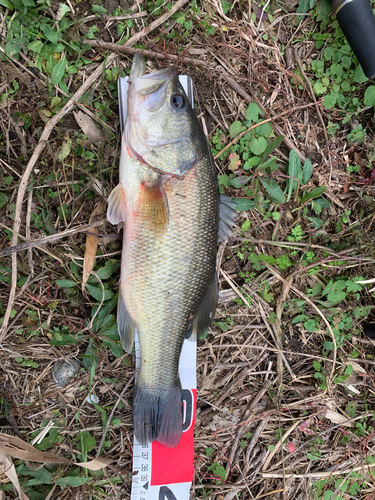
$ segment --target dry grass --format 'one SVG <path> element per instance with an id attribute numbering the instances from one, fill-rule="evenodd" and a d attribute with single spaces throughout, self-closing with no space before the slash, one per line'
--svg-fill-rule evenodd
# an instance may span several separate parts
<path id="1" fill-rule="evenodd" d="M 196 427 L 196 472 L 192 493 L 198 499 L 368 499 L 375 498 L 372 473 L 374 450 L 374 351 L 372 342 L 355 334 L 323 356 L 323 344 L 335 338 L 327 311 L 306 294 L 315 285 L 339 276 L 374 278 L 374 241 L 373 206 L 364 204 L 364 197 L 375 197 L 372 184 L 355 184 L 346 168 L 350 164 L 364 162 L 373 137 L 373 127 L 364 113 L 359 117 L 367 125 L 368 144 L 348 145 L 345 132 L 329 140 L 325 127 L 327 120 L 341 122 L 340 112 L 327 114 L 302 73 L 298 87 L 290 81 L 301 60 L 308 76 L 312 60 L 320 57 L 310 34 L 319 29 L 309 15 L 298 26 L 292 4 L 276 11 L 272 23 L 247 16 L 250 3 L 236 3 L 225 15 L 219 1 L 203 1 L 200 7 L 216 28 L 215 35 L 207 36 L 199 23 L 187 39 L 160 41 L 157 31 L 141 31 L 152 21 L 160 25 L 160 17 L 137 17 L 131 35 L 153 53 L 177 55 L 179 72 L 192 75 L 200 105 L 200 118 L 210 140 L 220 126 L 229 144 L 228 128 L 233 121 L 244 118 L 248 102 L 255 100 L 284 140 L 276 155 L 285 164 L 291 147 L 314 163 L 313 186 L 324 185 L 332 206 L 325 214 L 327 224 L 320 230 L 312 229 L 293 205 L 286 207 L 275 235 L 275 221 L 254 210 L 241 214 L 240 224 L 249 219 L 251 227 L 230 244 L 219 247 L 220 298 L 214 326 L 198 348 L 198 407 Z M 1 300 L 4 312 L 9 304 L 9 321 L 5 319 L 1 336 L 1 431 L 29 439 L 51 421 L 58 430 L 48 449 L 73 460 L 80 453 L 80 434 L 86 430 L 96 440 L 88 459 L 99 453 L 112 461 L 103 476 L 77 488 L 54 487 L 48 498 L 129 498 L 132 455 L 131 395 L 134 378 L 134 358 L 125 354 L 116 358 L 104 343 L 101 334 L 88 328 L 93 300 L 86 292 L 56 286 L 56 279 L 76 280 L 84 259 L 85 228 L 95 207 L 116 184 L 119 153 L 119 132 L 116 97 L 102 74 L 105 68 L 129 69 L 132 58 L 113 54 L 106 60 L 104 50 L 94 47 L 86 55 L 92 60 L 72 78 L 70 92 L 79 92 L 46 125 L 37 110 L 40 101 L 49 99 L 43 78 L 37 82 L 27 69 L 26 56 L 0 63 L 0 93 L 9 92 L 14 79 L 21 85 L 18 92 L 0 103 L 0 161 L 1 189 L 10 199 L 0 212 L 1 248 L 7 250 L 13 227 L 12 246 L 24 240 L 39 240 L 55 230 L 58 234 L 37 242 L 25 250 L 2 256 Z M 74 150 L 80 130 L 71 113 L 83 87 L 97 103 L 110 109 L 100 125 L 102 107 L 89 107 L 98 125 L 107 135 L 106 142 L 82 145 L 94 155 L 88 158 L 70 153 L 62 162 L 57 159 L 65 140 L 72 137 Z M 320 275 L 309 275 L 308 267 L 295 263 L 291 270 L 280 271 L 270 264 L 247 284 L 239 274 L 252 269 L 243 254 L 244 239 L 257 255 L 281 256 L 294 250 L 313 250 L 321 267 Z M 60 389 L 51 376 L 55 362 L 62 359 L 89 360 L 98 355 L 95 369 L 82 365 L 77 378 Z M 120 240 L 106 221 L 99 225 L 100 266 L 120 256 Z M 291 323 L 298 311 L 295 302 L 302 297 L 319 320 L 317 331 L 308 332 L 301 322 Z M 364 290 L 355 303 L 348 300 L 337 306 L 341 317 L 356 306 L 373 306 L 373 295 Z M 109 21 L 103 17 L 97 40 L 115 41 L 118 19 Z M 98 395 L 100 407 L 122 422 L 118 426 L 107 425 L 100 410 L 86 400 L 90 391 Z M 66 346 L 50 344 L 57 327 L 79 340 Z M 9 119 L 17 110 L 33 114 L 33 125 L 26 131 L 23 122 Z M 313 362 L 320 362 L 327 377 L 327 390 L 319 389 Z M 290 230 L 301 223 L 306 236 L 302 242 L 288 242 Z M 0 14 L 1 46 L 7 35 L 5 22 L 10 12 Z M 343 384 L 333 382 L 351 364 L 354 371 Z M 43 208 L 49 219 L 38 229 L 33 222 Z M 348 209 L 350 221 L 338 232 L 333 229 Z M 214 160 L 219 174 L 227 173 L 228 162 Z M 68 466 L 58 466 L 53 478 L 67 476 Z M 169 62 L 150 58 L 150 69 L 162 67 Z M 339 494 L 340 482 L 348 481 L 352 489 Z M 214 463 L 226 470 L 226 479 L 221 481 Z M 82 17 L 90 4 L 74 6 Z M 115 290 L 118 270 L 107 283 Z M 233 196 L 244 197 L 243 190 L 233 190 Z M 14 179 L 8 188 L 4 181 L 9 175 Z M 8 490 L 6 498 L 16 498 L 16 494 Z M 315 483 L 328 478 L 327 485 Z M 265 292 L 274 295 L 266 301 Z M 177 45 L 185 50 L 177 54 Z"/>

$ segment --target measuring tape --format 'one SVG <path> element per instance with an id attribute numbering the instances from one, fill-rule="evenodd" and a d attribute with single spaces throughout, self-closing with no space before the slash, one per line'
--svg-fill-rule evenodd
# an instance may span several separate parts
<path id="1" fill-rule="evenodd" d="M 170 449 L 156 441 L 142 446 L 134 436 L 133 459 L 133 470 L 131 500 L 188 500 L 194 473 L 194 426 L 195 422 L 197 393 L 196 388 L 196 342 L 185 340 L 181 352 L 179 368 L 179 373 L 183 390 L 183 431 L 179 446 Z M 140 347 L 137 335 L 135 340 L 136 360 L 136 369 L 140 369 Z"/>
<path id="2" fill-rule="evenodd" d="M 134 436 L 133 449 L 133 470 L 131 496 L 131 500 L 189 500 L 189 494 L 194 474 L 194 426 L 195 422 L 197 393 L 196 386 L 196 357 L 197 345 L 196 341 L 185 340 L 181 352 L 179 366 L 179 374 L 183 391 L 183 432 L 179 445 L 174 448 L 169 448 L 157 442 L 153 442 L 145 445 L 140 444 Z M 127 114 L 128 77 L 118 79 L 119 108 L 121 131 L 124 130 Z M 179 79 L 192 106 L 193 104 L 193 85 L 190 77 L 182 75 Z M 135 337 L 136 370 L 140 369 L 141 358 L 139 341 L 137 331 Z"/>

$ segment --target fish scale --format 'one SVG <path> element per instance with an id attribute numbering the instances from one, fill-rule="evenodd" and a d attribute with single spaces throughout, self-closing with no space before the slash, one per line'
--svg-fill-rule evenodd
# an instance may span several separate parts
<path id="1" fill-rule="evenodd" d="M 190 312 L 194 313 L 212 279 L 215 268 L 217 229 L 217 194 L 214 188 L 215 176 L 204 173 L 209 167 L 203 159 L 192 172 L 182 181 L 166 183 L 165 188 L 169 203 L 170 217 L 166 233 L 160 236 L 148 228 L 146 219 L 141 216 L 135 222 L 133 240 L 127 241 L 126 231 L 124 235 L 124 247 L 128 247 L 121 280 L 129 311 L 138 326 L 142 358 L 142 367 L 138 383 L 158 388 L 167 383 L 176 384 L 180 350 L 187 330 Z M 180 193 L 184 193 L 185 198 L 181 198 Z M 195 200 L 202 200 L 201 204 Z"/>

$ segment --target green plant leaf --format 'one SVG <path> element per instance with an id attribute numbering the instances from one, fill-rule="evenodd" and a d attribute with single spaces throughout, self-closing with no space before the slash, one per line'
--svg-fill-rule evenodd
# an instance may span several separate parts
<path id="1" fill-rule="evenodd" d="M 375 105 L 375 85 L 372 85 L 367 88 L 364 95 L 364 105 L 367 106 L 371 106 Z"/>
<path id="2" fill-rule="evenodd" d="M 267 146 L 267 142 L 265 138 L 261 137 L 257 138 L 253 137 L 250 141 L 249 146 L 252 153 L 258 156 L 259 156 L 265 151 Z"/>
<path id="3" fill-rule="evenodd" d="M 357 406 L 357 402 L 353 401 L 349 401 L 346 408 L 345 407 L 345 411 L 350 418 L 354 418 L 356 413 Z"/>
<path id="4" fill-rule="evenodd" d="M 257 169 L 258 171 L 263 170 L 268 168 L 272 170 L 276 170 L 278 167 L 276 163 L 277 162 L 277 158 L 274 156 L 272 157 L 271 157 L 263 163 L 259 164 Z"/>
<path id="5" fill-rule="evenodd" d="M 319 96 L 323 94 L 327 89 L 327 87 L 323 85 L 321 81 L 318 80 L 314 85 L 313 88 L 315 94 Z"/>
<path id="6" fill-rule="evenodd" d="M 53 85 L 57 85 L 62 79 L 64 75 L 65 71 L 66 61 L 65 55 L 63 58 L 59 60 L 55 66 L 53 68 L 51 74 L 51 80 Z"/>
<path id="7" fill-rule="evenodd" d="M 330 94 L 327 94 L 324 96 L 323 105 L 325 109 L 331 109 L 335 107 L 337 101 L 338 93 L 331 92 Z"/>
<path id="8" fill-rule="evenodd" d="M 354 281 L 350 280 L 349 279 L 346 283 L 348 293 L 349 292 L 358 292 L 362 290 L 362 285 Z"/>
<path id="9" fill-rule="evenodd" d="M 14 5 L 8 0 L 0 0 L 0 5 L 1 5 L 12 10 L 14 9 Z"/>
<path id="10" fill-rule="evenodd" d="M 320 371 L 322 367 L 320 362 L 319 362 L 315 360 L 313 362 L 313 366 L 316 371 Z"/>
<path id="11" fill-rule="evenodd" d="M 360 64 L 358 64 L 354 72 L 353 79 L 354 82 L 357 83 L 363 83 L 367 81 L 368 81 L 368 79 L 364 73 L 364 72 Z"/>
<path id="12" fill-rule="evenodd" d="M 91 285 L 87 283 L 86 286 L 87 291 L 88 291 L 93 298 L 98 301 L 101 301 L 103 297 L 103 292 L 101 288 L 98 288 Z M 104 290 L 104 301 L 110 300 L 114 295 L 113 291 L 106 289 L 108 290 Z"/>
<path id="13" fill-rule="evenodd" d="M 50 345 L 58 346 L 71 345 L 76 344 L 84 340 L 85 336 L 82 334 L 61 334 L 61 339 L 59 340 L 55 338 L 51 339 L 49 342 Z"/>
<path id="14" fill-rule="evenodd" d="M 301 169 L 300 164 L 300 160 L 295 150 L 291 148 L 289 156 L 289 163 L 287 171 L 287 175 L 290 177 L 298 178 L 299 173 Z M 298 185 L 298 180 L 288 178 L 286 185 L 287 196 L 286 197 L 286 201 L 289 202 L 293 191 L 297 189 Z"/>
<path id="15" fill-rule="evenodd" d="M 211 470 L 212 470 L 213 473 L 218 476 L 224 481 L 225 481 L 226 477 L 226 471 L 224 467 L 218 463 L 214 463 L 207 468 Z"/>
<path id="16" fill-rule="evenodd" d="M 245 128 L 243 124 L 239 121 L 236 121 L 232 123 L 229 128 L 229 132 L 230 136 L 232 139 L 238 136 L 241 132 L 245 130 Z"/>
<path id="17" fill-rule="evenodd" d="M 77 444 L 77 448 L 81 451 L 83 451 L 82 447 L 83 448 L 88 452 L 89 452 L 95 449 L 96 445 L 96 439 L 92 436 L 90 435 L 89 431 L 85 431 L 87 430 L 81 432 L 81 437 L 80 435 L 81 441 Z"/>
<path id="18" fill-rule="evenodd" d="M 351 66 L 352 60 L 353 59 L 347 56 L 343 56 L 341 62 L 342 66 L 346 69 L 347 69 Z"/>
<path id="19" fill-rule="evenodd" d="M 256 127 L 255 131 L 258 136 L 262 136 L 267 138 L 271 136 L 273 132 L 273 130 L 272 125 L 268 122 L 266 122 Z"/>
<path id="20" fill-rule="evenodd" d="M 40 53 L 43 46 L 43 42 L 39 41 L 41 40 L 36 40 L 27 45 L 27 47 L 28 49 L 39 54 Z"/>
<path id="21" fill-rule="evenodd" d="M 248 107 L 247 111 L 246 112 L 246 119 L 250 121 L 256 122 L 258 120 L 259 116 L 262 112 L 261 108 L 259 106 L 256 102 L 251 102 Z"/>
<path id="22" fill-rule="evenodd" d="M 114 264 L 117 261 L 112 260 L 108 260 L 104 266 L 97 271 L 96 272 L 96 273 L 101 280 L 105 280 L 111 277 L 113 272 Z"/>
<path id="23" fill-rule="evenodd" d="M 328 61 L 330 61 L 334 55 L 335 53 L 335 49 L 332 47 L 329 46 L 325 48 L 323 54 L 324 54 L 324 58 Z"/>
<path id="24" fill-rule="evenodd" d="M 251 179 L 251 177 L 247 176 L 239 176 L 230 180 L 230 184 L 235 188 L 237 189 L 241 188 L 247 184 Z"/>
<path id="25" fill-rule="evenodd" d="M 284 139 L 284 136 L 277 136 L 273 141 L 269 143 L 263 153 L 262 158 L 262 162 L 264 162 L 265 158 L 270 154 L 281 144 Z"/>
<path id="26" fill-rule="evenodd" d="M 309 319 L 308 321 L 304 323 L 304 326 L 307 331 L 311 333 L 314 333 L 312 332 L 316 331 L 316 324 L 314 320 L 313 319 Z"/>
<path id="27" fill-rule="evenodd" d="M 235 211 L 246 211 L 254 208 L 255 207 L 255 203 L 254 200 L 251 200 L 243 198 L 234 198 L 234 200 L 236 203 Z"/>
<path id="28" fill-rule="evenodd" d="M 263 179 L 261 178 L 260 180 L 267 193 L 270 197 L 272 201 L 273 201 L 277 204 L 281 204 L 285 202 L 285 199 L 284 194 L 280 187 L 276 182 L 274 179 Z"/>
<path id="29" fill-rule="evenodd" d="M 310 0 L 300 0 L 298 7 L 296 12 L 299 14 L 303 14 L 308 12 L 310 8 Z"/>
<path id="30" fill-rule="evenodd" d="M 72 288 L 76 286 L 77 284 L 75 281 L 64 279 L 60 280 L 57 280 L 56 283 L 59 286 L 65 288 Z"/>
<path id="31" fill-rule="evenodd" d="M 58 32 L 53 29 L 52 28 L 50 25 L 44 24 L 42 27 L 43 32 L 46 37 L 51 43 L 56 44 L 61 36 Z"/>
<path id="32" fill-rule="evenodd" d="M 329 1 L 330 0 L 321 0 L 318 2 L 317 11 L 317 21 L 322 23 L 320 24 L 321 32 L 331 21 L 331 7 Z"/>
<path id="33" fill-rule="evenodd" d="M 42 484 L 50 484 L 51 479 L 53 475 L 53 473 L 52 472 L 48 472 L 43 466 L 42 468 L 34 471 L 35 470 L 29 469 L 31 470 L 25 469 L 27 470 L 24 469 L 20 475 L 25 475 L 34 477 L 33 478 L 33 479 L 27 481 L 25 485 L 26 486 L 36 486 Z"/>
<path id="34" fill-rule="evenodd" d="M 124 351 L 121 345 L 116 342 L 112 341 L 109 339 L 105 339 L 102 341 L 102 345 L 110 349 L 110 350 L 114 357 L 118 358 L 124 355 Z"/>
<path id="35" fill-rule="evenodd" d="M 21 46 L 19 43 L 12 41 L 8 41 L 4 48 L 5 54 L 12 57 L 13 56 L 17 55 L 20 51 L 22 47 Z"/>
<path id="36" fill-rule="evenodd" d="M 83 485 L 91 481 L 92 481 L 92 477 L 85 477 L 77 476 L 79 477 L 73 476 L 68 476 L 58 479 L 56 482 L 57 485 L 64 488 L 69 486 L 74 487 L 78 487 Z"/>
<path id="37" fill-rule="evenodd" d="M 304 195 L 301 201 L 302 204 L 306 203 L 308 201 L 320 196 L 322 194 L 326 191 L 326 187 L 325 186 L 321 186 L 317 188 L 316 188 L 309 192 Z"/>
<path id="38" fill-rule="evenodd" d="M 41 451 L 44 451 L 51 447 L 55 441 L 59 438 L 60 434 L 60 430 L 57 426 L 51 428 L 41 442 L 36 445 L 36 448 Z M 47 421 L 44 422 L 47 424 Z"/>
<path id="39" fill-rule="evenodd" d="M 306 219 L 313 224 L 314 229 L 318 229 L 322 227 L 324 221 L 321 219 L 317 217 L 310 217 L 306 216 Z"/>
<path id="40" fill-rule="evenodd" d="M 8 202 L 9 201 L 9 197 L 3 193 L 0 192 L 0 208 L 4 207 Z"/>
<path id="41" fill-rule="evenodd" d="M 310 160 L 310 159 L 307 158 L 304 164 L 303 169 L 303 176 L 302 181 L 305 186 L 310 180 L 313 172 L 313 166 Z"/>

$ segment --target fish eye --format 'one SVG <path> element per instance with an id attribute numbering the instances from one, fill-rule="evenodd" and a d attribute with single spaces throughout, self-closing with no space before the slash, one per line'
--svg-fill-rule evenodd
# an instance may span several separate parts
<path id="1" fill-rule="evenodd" d="M 171 102 L 174 107 L 178 109 L 181 109 L 183 106 L 184 108 L 185 101 L 184 97 L 180 94 L 173 94 L 171 98 Z"/>

